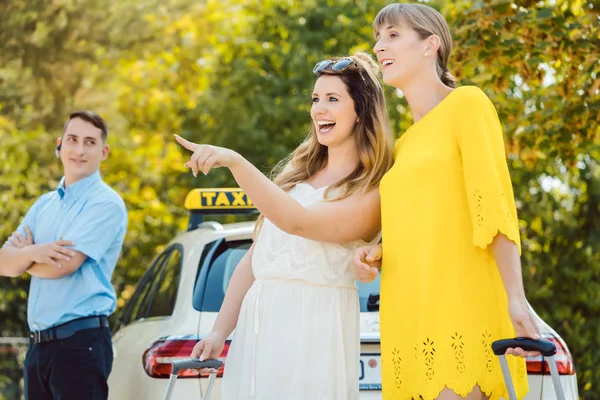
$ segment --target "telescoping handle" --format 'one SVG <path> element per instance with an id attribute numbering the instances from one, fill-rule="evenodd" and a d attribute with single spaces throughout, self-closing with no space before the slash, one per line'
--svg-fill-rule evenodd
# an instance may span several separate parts
<path id="1" fill-rule="evenodd" d="M 499 340 L 492 343 L 492 349 L 497 356 L 504 355 L 509 348 L 515 348 L 519 347 L 526 351 L 538 351 L 545 357 L 550 357 L 556 355 L 556 346 L 551 342 L 544 340 L 536 340 L 528 338 L 518 337 L 516 338 Z"/>
<path id="2" fill-rule="evenodd" d="M 186 359 L 177 360 L 172 362 L 172 370 L 171 374 L 178 374 L 179 371 L 189 369 L 195 369 L 210 368 L 219 369 L 223 365 L 222 361 L 213 359 L 201 361 L 200 359 L 194 358 Z"/>
<path id="3" fill-rule="evenodd" d="M 536 340 L 529 338 L 519 337 L 515 338 L 498 340 L 492 343 L 492 348 L 495 354 L 499 357 L 502 370 L 510 400 L 517 400 L 516 394 L 508 366 L 505 354 L 509 348 L 521 348 L 526 351 L 537 351 L 543 356 L 547 358 L 548 364 L 550 368 L 553 383 L 558 400 L 565 400 L 564 393 L 561 384 L 558 369 L 556 364 L 555 355 L 557 351 L 555 344 L 549 341 L 543 340 Z"/>
<path id="4" fill-rule="evenodd" d="M 211 368 L 218 369 L 223 365 L 222 361 L 213 359 L 202 361 L 196 358 L 185 359 L 177 360 L 172 362 L 172 370 L 165 395 L 164 400 L 170 400 L 176 383 L 179 371 L 189 369 L 196 369 Z M 216 375 L 218 374 L 215 373 L 210 374 L 207 390 L 204 399 L 209 400 L 210 396 Z M 200 399 L 202 400 L 202 393 L 200 393 Z"/>

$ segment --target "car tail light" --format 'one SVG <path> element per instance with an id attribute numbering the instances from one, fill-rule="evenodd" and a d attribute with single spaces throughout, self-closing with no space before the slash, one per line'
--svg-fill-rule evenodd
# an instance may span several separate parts
<path id="1" fill-rule="evenodd" d="M 162 340 L 162 339 L 153 343 L 153 345 L 145 351 L 142 360 L 143 368 L 148 375 L 153 378 L 169 378 L 171 373 L 172 368 L 171 363 L 175 360 L 189 358 L 194 346 L 199 340 L 181 339 L 170 339 Z M 195 378 L 208 377 L 208 374 L 200 374 L 198 370 L 181 370 L 178 375 L 179 378 Z M 219 359 L 225 361 L 229 348 L 231 342 L 227 341 Z M 224 363 L 219 370 L 217 376 L 223 377 Z"/>
<path id="2" fill-rule="evenodd" d="M 555 358 L 557 364 L 557 368 L 560 375 L 575 375 L 575 370 L 573 360 L 571 355 L 566 345 L 562 339 L 550 333 L 542 333 L 542 339 L 550 341 L 556 345 L 557 351 Z M 547 362 L 541 355 L 536 357 L 528 357 L 526 362 L 528 375 L 550 375 L 550 370 Z"/>

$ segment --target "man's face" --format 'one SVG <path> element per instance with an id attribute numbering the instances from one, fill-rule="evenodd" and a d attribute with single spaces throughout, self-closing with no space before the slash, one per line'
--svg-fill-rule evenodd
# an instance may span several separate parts
<path id="1" fill-rule="evenodd" d="M 99 168 L 101 162 L 107 158 L 110 150 L 109 146 L 105 144 L 102 138 L 102 131 L 90 123 L 80 118 L 73 118 L 68 124 L 62 139 L 60 153 L 60 157 L 64 167 L 64 173 L 68 184 L 70 184 L 87 177 L 96 172 Z"/>

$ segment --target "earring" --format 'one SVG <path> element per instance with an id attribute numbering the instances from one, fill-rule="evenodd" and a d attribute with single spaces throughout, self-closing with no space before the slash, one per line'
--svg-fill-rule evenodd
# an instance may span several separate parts
<path id="1" fill-rule="evenodd" d="M 428 55 L 427 51 L 425 54 L 424 52 L 424 56 L 427 57 Z"/>

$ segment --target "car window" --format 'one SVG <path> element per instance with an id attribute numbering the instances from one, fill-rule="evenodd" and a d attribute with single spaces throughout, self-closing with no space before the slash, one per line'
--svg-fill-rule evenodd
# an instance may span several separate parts
<path id="1" fill-rule="evenodd" d="M 206 274 L 199 273 L 194 292 L 193 306 L 196 310 L 217 312 L 219 311 L 232 275 L 239 262 L 247 251 L 251 243 L 247 242 L 240 244 L 240 242 L 227 243 L 223 241 L 219 244 L 211 256 L 211 251 L 206 251 L 202 258 L 201 264 L 203 269 L 207 266 L 208 270 Z M 359 299 L 361 312 L 374 312 L 379 310 L 379 300 L 380 282 L 378 276 L 373 282 L 364 284 L 357 281 Z M 202 285 L 201 279 L 204 279 L 204 285 Z"/>
<path id="2" fill-rule="evenodd" d="M 127 312 L 123 319 L 126 324 L 142 318 L 145 314 L 150 295 L 150 292 L 153 287 L 153 284 L 160 269 L 168 255 L 168 252 L 164 252 L 158 256 L 155 261 L 142 277 L 132 296 L 130 303 L 127 307 Z"/>
<path id="3" fill-rule="evenodd" d="M 218 246 L 212 255 L 207 253 L 201 262 L 202 268 L 208 268 L 205 274 L 200 273 L 195 287 L 193 303 L 195 309 L 202 311 L 210 311 L 217 312 L 219 311 L 231 278 L 236 267 L 248 250 L 252 241 L 246 241 L 228 242 L 222 241 Z M 200 281 L 204 278 L 204 282 Z"/>
<path id="4" fill-rule="evenodd" d="M 170 252 L 160 271 L 160 275 L 156 281 L 157 288 L 154 292 L 150 301 L 149 308 L 146 318 L 172 315 L 174 309 L 179 283 L 181 272 L 182 253 L 179 247 L 174 247 Z"/>
<path id="5" fill-rule="evenodd" d="M 177 245 L 168 248 L 158 256 L 140 280 L 131 298 L 125 306 L 122 317 L 119 322 L 126 325 L 139 319 L 157 316 L 168 316 L 172 314 L 175 303 L 181 270 L 182 250 L 181 245 Z"/>

